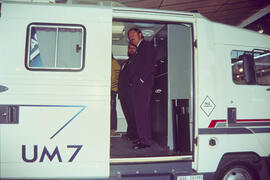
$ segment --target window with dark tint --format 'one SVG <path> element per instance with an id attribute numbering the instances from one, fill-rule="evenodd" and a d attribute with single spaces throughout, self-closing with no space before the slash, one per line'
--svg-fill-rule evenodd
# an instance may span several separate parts
<path id="1" fill-rule="evenodd" d="M 26 65 L 28 69 L 49 70 L 80 70 L 83 68 L 84 46 L 84 41 L 85 31 L 83 27 L 79 25 L 70 25 L 40 24 L 32 24 L 28 26 L 27 48 Z"/>
<path id="2" fill-rule="evenodd" d="M 254 59 L 255 61 L 255 65 L 256 75 L 257 83 L 261 85 L 270 85 L 270 53 L 263 53 L 265 54 L 261 54 L 255 55 Z"/>
<path id="3" fill-rule="evenodd" d="M 247 84 L 246 81 L 245 75 L 244 73 L 243 60 L 242 58 L 245 53 L 248 53 L 244 51 L 237 51 L 235 50 L 231 52 L 232 69 L 232 71 L 233 79 L 234 83 L 239 84 Z"/>
<path id="4" fill-rule="evenodd" d="M 266 85 L 270 85 L 270 53 L 268 52 L 266 53 L 262 52 L 242 51 L 234 50 L 231 52 L 232 74 L 234 83 L 239 84 L 251 84 Z"/>

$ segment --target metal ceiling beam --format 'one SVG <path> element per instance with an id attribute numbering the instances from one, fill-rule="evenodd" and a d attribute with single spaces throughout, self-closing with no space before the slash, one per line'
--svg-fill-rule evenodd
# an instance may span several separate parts
<path id="1" fill-rule="evenodd" d="M 270 5 L 267 6 L 251 16 L 244 20 L 238 25 L 237 26 L 242 28 L 245 27 L 250 24 L 264 16 L 268 14 L 269 12 L 270 14 Z"/>

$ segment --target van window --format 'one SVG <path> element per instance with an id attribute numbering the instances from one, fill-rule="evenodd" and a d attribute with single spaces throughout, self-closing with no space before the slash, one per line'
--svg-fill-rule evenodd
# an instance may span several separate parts
<path id="1" fill-rule="evenodd" d="M 243 55 L 248 53 L 249 52 L 233 50 L 231 53 L 231 57 L 232 69 L 233 82 L 236 84 L 247 84 L 246 79 L 244 72 Z"/>
<path id="2" fill-rule="evenodd" d="M 27 29 L 27 50 L 26 61 L 25 63 L 27 68 L 31 70 L 82 70 L 84 63 L 84 48 L 85 28 L 80 25 L 70 25 L 48 24 L 30 24 Z"/>
<path id="3" fill-rule="evenodd" d="M 263 53 L 265 54 L 261 54 L 255 55 L 254 61 L 255 59 L 255 65 L 256 75 L 257 83 L 261 85 L 270 85 L 270 53 Z"/>
<path id="4" fill-rule="evenodd" d="M 234 50 L 231 52 L 232 74 L 234 83 L 239 84 L 250 84 L 265 85 L 269 85 L 270 83 L 270 54 L 269 52 L 265 53 L 261 52 L 243 51 Z"/>

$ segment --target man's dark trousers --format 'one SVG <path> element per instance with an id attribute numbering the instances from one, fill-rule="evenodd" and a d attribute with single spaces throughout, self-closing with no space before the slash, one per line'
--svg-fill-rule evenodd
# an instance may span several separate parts
<path id="1" fill-rule="evenodd" d="M 140 140 L 143 144 L 150 145 L 151 145 L 152 137 L 152 124 L 150 114 L 150 102 L 151 92 L 151 88 L 143 86 L 145 85 L 143 84 L 136 86 L 132 88 L 132 97 L 134 108 L 134 112 L 136 123 L 137 130 Z"/>
<path id="2" fill-rule="evenodd" d="M 129 66 L 130 60 L 129 60 L 123 64 L 123 68 L 120 72 L 119 77 L 119 82 L 118 93 L 122 109 L 126 119 L 127 123 L 127 136 L 132 139 L 137 139 L 138 137 L 135 119 L 134 117 L 134 113 L 132 99 L 131 93 L 130 78 L 130 73 Z"/>
<path id="3" fill-rule="evenodd" d="M 154 49 L 152 43 L 143 40 L 137 48 L 136 54 L 133 57 L 131 62 L 132 82 L 132 97 L 134 112 L 136 123 L 137 130 L 140 140 L 140 142 L 146 145 L 151 145 L 152 137 L 152 124 L 150 114 L 150 100 L 152 91 L 152 87 L 154 79 L 154 75 L 153 74 L 155 66 Z"/>

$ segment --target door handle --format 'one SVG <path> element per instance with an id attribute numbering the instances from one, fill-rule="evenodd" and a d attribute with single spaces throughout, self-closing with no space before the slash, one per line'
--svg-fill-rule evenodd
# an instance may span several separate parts
<path id="1" fill-rule="evenodd" d="M 0 86 L 0 92 L 3 92 L 8 90 L 8 87 L 1 85 Z"/>
<path id="2" fill-rule="evenodd" d="M 19 116 L 19 106 L 15 105 L 0 105 L 0 124 L 18 124 Z"/>
<path id="3" fill-rule="evenodd" d="M 270 91 L 270 88 L 268 88 L 267 91 Z"/>

